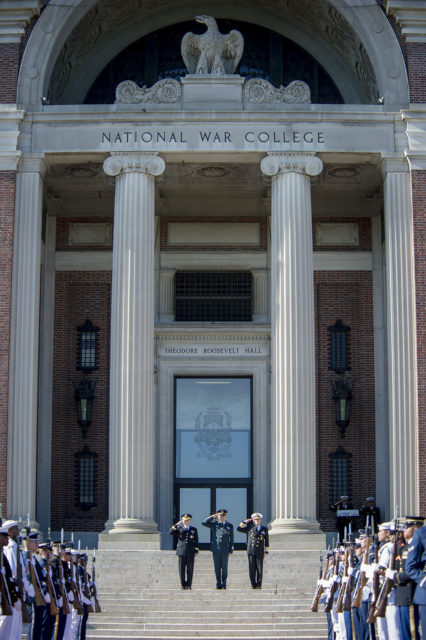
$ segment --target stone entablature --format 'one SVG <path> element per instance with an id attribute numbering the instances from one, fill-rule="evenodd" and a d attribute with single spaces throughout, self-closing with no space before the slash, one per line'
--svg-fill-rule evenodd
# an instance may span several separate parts
<path id="1" fill-rule="evenodd" d="M 423 0 L 386 0 L 385 4 L 387 14 L 395 17 L 396 21 L 400 26 L 403 34 L 407 42 L 426 43 L 426 7 Z"/>
<path id="2" fill-rule="evenodd" d="M 42 4 L 41 0 L 8 0 L 5 7 L 0 10 L 0 44 L 7 43 L 19 43 L 24 35 L 25 29 L 30 20 L 40 12 Z"/>

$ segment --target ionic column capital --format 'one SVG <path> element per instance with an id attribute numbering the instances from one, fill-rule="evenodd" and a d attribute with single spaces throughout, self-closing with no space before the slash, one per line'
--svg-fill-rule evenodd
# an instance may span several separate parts
<path id="1" fill-rule="evenodd" d="M 268 176 L 274 176 L 278 174 L 291 173 L 297 173 L 306 175 L 311 177 L 319 175 L 322 171 L 323 167 L 322 161 L 313 153 L 290 153 L 286 154 L 274 153 L 268 153 L 268 155 L 261 160 L 261 169 L 264 174 Z"/>
<path id="2" fill-rule="evenodd" d="M 161 175 L 165 169 L 165 162 L 156 152 L 151 153 L 127 153 L 113 154 L 104 161 L 103 168 L 106 174 L 113 177 L 127 173 L 144 173 L 155 177 Z"/>

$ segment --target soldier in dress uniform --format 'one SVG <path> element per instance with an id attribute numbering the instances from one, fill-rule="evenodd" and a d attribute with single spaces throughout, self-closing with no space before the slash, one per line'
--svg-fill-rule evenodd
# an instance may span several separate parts
<path id="1" fill-rule="evenodd" d="M 170 534 L 178 538 L 176 553 L 178 557 L 178 563 L 181 585 L 182 589 L 191 589 L 193 576 L 194 560 L 199 551 L 198 546 L 198 532 L 196 528 L 191 525 L 192 514 L 185 513 L 181 515 L 181 520 L 171 527 Z"/>
<path id="2" fill-rule="evenodd" d="M 419 640 L 419 617 L 417 608 L 413 605 L 413 598 L 416 585 L 408 576 L 405 569 L 409 545 L 416 529 L 420 528 L 423 524 L 423 519 L 409 516 L 400 520 L 400 526 L 403 531 L 403 540 L 398 541 L 395 570 L 388 569 L 386 572 L 386 577 L 393 580 L 395 593 L 395 605 L 397 606 L 400 635 L 401 640 Z"/>
<path id="3" fill-rule="evenodd" d="M 216 578 L 216 589 L 226 589 L 226 584 L 228 569 L 228 557 L 233 553 L 234 539 L 234 534 L 233 525 L 227 521 L 227 509 L 219 509 L 216 513 L 203 520 L 202 525 L 210 528 L 211 540 L 210 550 L 212 551 Z"/>
<path id="4" fill-rule="evenodd" d="M 262 514 L 258 513 L 253 513 L 251 517 L 241 522 L 237 529 L 240 532 L 247 534 L 247 550 L 249 566 L 249 573 L 251 584 L 253 589 L 261 589 L 263 572 L 263 563 L 264 557 L 269 553 L 269 536 L 267 527 L 261 525 Z"/>
<path id="5" fill-rule="evenodd" d="M 336 519 L 336 526 L 338 533 L 340 543 L 344 542 L 345 534 L 345 528 L 348 532 L 349 528 L 349 525 L 352 525 L 353 521 L 352 517 L 338 516 Z M 345 510 L 352 510 L 352 505 L 349 501 L 349 497 L 343 494 L 338 501 L 330 506 L 330 510 L 334 512 Z"/>
<path id="6" fill-rule="evenodd" d="M 406 572 L 410 578 L 416 582 L 417 586 L 414 595 L 413 603 L 418 607 L 420 618 L 422 633 L 422 637 L 426 639 L 426 525 L 416 530 L 409 545 L 407 558 L 405 566 Z"/>
<path id="7" fill-rule="evenodd" d="M 8 544 L 4 549 L 4 553 L 8 560 L 12 573 L 13 578 L 18 585 L 18 580 L 22 581 L 24 602 L 20 598 L 15 604 L 13 611 L 13 622 L 9 640 L 21 640 L 23 630 L 22 617 L 22 607 L 26 605 L 27 598 L 35 596 L 33 587 L 29 582 L 27 578 L 26 569 L 22 554 L 20 547 L 20 531 L 18 521 L 8 520 L 2 524 L 8 531 L 9 540 Z"/>
<path id="8" fill-rule="evenodd" d="M 32 622 L 28 625 L 27 636 L 29 640 L 44 640 L 51 637 L 53 626 L 50 621 L 50 612 L 49 608 L 50 598 L 46 584 L 47 575 L 35 555 L 38 549 L 38 533 L 28 534 L 24 539 L 26 550 L 23 555 L 27 570 L 27 576 L 34 589 L 34 595 L 30 600 L 32 607 Z"/>
<path id="9" fill-rule="evenodd" d="M 376 506 L 374 497 L 367 497 L 363 505 L 359 508 L 360 515 L 363 519 L 362 524 L 362 529 L 369 525 L 373 529 L 373 533 L 377 533 L 380 520 L 380 509 Z"/>
<path id="10" fill-rule="evenodd" d="M 13 610 L 19 601 L 19 596 L 14 579 L 13 578 L 11 568 L 7 558 L 3 553 L 3 548 L 7 546 L 9 541 L 8 534 L 8 529 L 2 526 L 0 529 L 0 540 L 3 570 L 5 590 L 5 594 L 12 609 L 12 615 L 5 615 L 4 610 L 0 616 L 0 640 L 10 640 L 13 620 Z"/>

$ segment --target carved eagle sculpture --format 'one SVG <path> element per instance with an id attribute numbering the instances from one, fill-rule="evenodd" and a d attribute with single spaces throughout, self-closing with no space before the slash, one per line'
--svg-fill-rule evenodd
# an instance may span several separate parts
<path id="1" fill-rule="evenodd" d="M 181 49 L 182 57 L 190 74 L 205 75 L 209 74 L 218 76 L 223 75 L 233 74 L 242 56 L 244 45 L 244 38 L 238 30 L 232 30 L 228 35 L 220 34 L 215 18 L 205 15 L 196 16 L 195 21 L 207 25 L 207 31 L 200 35 L 188 33 L 182 38 Z"/>

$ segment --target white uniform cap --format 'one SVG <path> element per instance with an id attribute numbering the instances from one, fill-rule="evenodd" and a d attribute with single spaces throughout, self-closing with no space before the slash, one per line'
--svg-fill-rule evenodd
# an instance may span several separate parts
<path id="1" fill-rule="evenodd" d="M 17 526 L 18 526 L 18 521 L 8 520 L 2 523 L 2 528 L 9 529 L 12 527 Z"/>
<path id="2" fill-rule="evenodd" d="M 258 512 L 251 514 L 251 517 L 252 519 L 257 517 L 258 518 L 262 519 L 263 515 L 260 513 L 256 513 Z"/>
<path id="3" fill-rule="evenodd" d="M 2 526 L 0 529 L 0 534 L 8 535 L 8 529 Z"/>
<path id="4" fill-rule="evenodd" d="M 378 526 L 379 530 L 389 530 L 393 529 L 393 523 L 389 522 L 385 522 L 381 524 L 380 523 L 379 528 Z"/>

